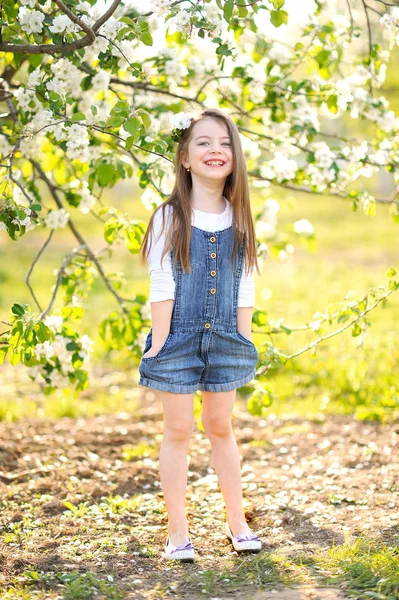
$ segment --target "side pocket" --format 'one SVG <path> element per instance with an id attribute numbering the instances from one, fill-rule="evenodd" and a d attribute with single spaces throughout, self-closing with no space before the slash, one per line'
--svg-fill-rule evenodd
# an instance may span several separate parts
<path id="1" fill-rule="evenodd" d="M 238 331 L 236 331 L 236 335 L 243 341 L 250 345 L 251 345 L 256 348 L 255 344 L 250 340 L 241 335 Z"/>
<path id="2" fill-rule="evenodd" d="M 146 357 L 142 356 L 141 360 L 144 361 L 151 361 L 159 358 L 160 356 L 165 350 L 167 346 L 172 335 L 172 331 L 171 333 L 170 331 L 164 343 L 161 347 L 156 355 L 150 357 Z M 148 349 L 152 346 L 150 345 Z M 146 352 L 142 353 L 145 354 L 145 353 Z M 152 336 L 151 339 L 152 341 Z"/>

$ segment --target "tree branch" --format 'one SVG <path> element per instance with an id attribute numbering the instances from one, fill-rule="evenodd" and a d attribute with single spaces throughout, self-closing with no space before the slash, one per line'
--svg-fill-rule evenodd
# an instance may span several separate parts
<path id="1" fill-rule="evenodd" d="M 129 314 L 124 303 L 127 301 L 119 295 L 112 286 L 109 280 L 105 274 L 99 261 L 93 252 L 89 247 L 71 219 L 68 219 L 68 226 L 77 240 L 79 241 L 80 245 L 85 247 L 89 257 L 94 263 L 105 284 L 109 290 L 117 300 L 121 307 L 123 312 L 127 315 Z M 59 209 L 65 208 L 58 195 L 57 191 L 38 162 L 30 158 L 32 164 L 40 174 L 48 187 L 51 194 L 55 202 Z"/>
<path id="2" fill-rule="evenodd" d="M 94 42 L 96 37 L 95 33 L 92 28 L 91 28 L 78 17 L 72 13 L 70 9 L 60 0 L 53 0 L 57 4 L 61 11 L 65 13 L 70 19 L 72 21 L 78 25 L 81 29 L 87 33 L 87 38 L 89 38 L 89 42 L 90 44 Z"/>
<path id="3" fill-rule="evenodd" d="M 30 284 L 29 279 L 35 265 L 45 249 L 51 240 L 52 237 L 54 233 L 54 229 L 53 231 L 52 229 L 47 239 L 39 251 L 32 263 L 30 267 L 25 281 L 30 291 L 32 296 L 38 307 L 41 312 L 42 310 L 38 300 L 37 299 L 32 287 Z"/>
<path id="4" fill-rule="evenodd" d="M 358 320 L 363 318 L 366 314 L 373 310 L 384 300 L 391 294 L 397 290 L 391 289 L 379 299 L 371 306 L 367 308 L 359 315 L 353 320 L 348 323 L 339 329 L 324 336 L 322 336 L 317 339 L 309 345 L 293 354 L 289 355 L 284 355 L 287 360 L 291 359 L 309 350 L 321 342 L 331 338 L 341 333 L 345 330 L 354 325 Z"/>
<path id="5" fill-rule="evenodd" d="M 78 23 L 86 32 L 88 28 L 90 31 L 83 37 L 67 44 L 41 44 L 37 45 L 33 44 L 13 44 L 5 42 L 0 43 L 0 51 L 27 54 L 49 54 L 64 53 L 80 49 L 92 44 L 95 39 L 95 35 L 98 30 L 112 15 L 121 2 L 121 0 L 114 0 L 112 4 L 102 17 L 95 22 L 91 29 L 86 26 L 81 20 L 74 16 L 64 4 L 63 12 L 68 11 L 72 16 L 80 22 Z M 63 3 L 59 0 L 55 0 L 59 6 Z"/>
<path id="6" fill-rule="evenodd" d="M 56 282 L 50 302 L 48 306 L 45 310 L 40 313 L 39 319 L 43 319 L 48 313 L 51 309 L 56 297 L 58 289 L 61 283 L 62 276 L 66 268 L 72 257 L 78 253 L 80 249 L 87 247 L 83 244 L 75 249 L 69 254 L 64 257 L 63 263 L 58 273 Z"/>

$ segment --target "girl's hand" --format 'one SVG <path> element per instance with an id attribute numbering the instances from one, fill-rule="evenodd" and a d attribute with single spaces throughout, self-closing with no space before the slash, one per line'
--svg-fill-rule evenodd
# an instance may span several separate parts
<path id="1" fill-rule="evenodd" d="M 155 356 L 157 354 L 164 344 L 165 343 L 155 346 L 151 346 L 151 348 L 141 357 L 143 358 L 147 358 Z"/>

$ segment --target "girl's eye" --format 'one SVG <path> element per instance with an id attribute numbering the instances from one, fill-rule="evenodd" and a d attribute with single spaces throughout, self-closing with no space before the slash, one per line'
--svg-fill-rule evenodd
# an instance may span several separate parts
<path id="1" fill-rule="evenodd" d="M 209 142 L 201 142 L 203 143 L 199 143 L 199 145 L 202 145 Z M 226 142 L 227 143 L 223 143 L 229 146 L 231 146 L 231 144 Z"/>

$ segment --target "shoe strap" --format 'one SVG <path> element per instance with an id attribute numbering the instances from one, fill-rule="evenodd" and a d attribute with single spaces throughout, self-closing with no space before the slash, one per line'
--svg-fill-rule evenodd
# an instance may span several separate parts
<path id="1" fill-rule="evenodd" d="M 193 545 L 191 541 L 189 541 L 185 544 L 176 546 L 173 550 L 171 550 L 172 553 L 177 551 L 181 551 L 194 549 Z"/>
<path id="2" fill-rule="evenodd" d="M 235 538 L 238 542 L 251 541 L 256 541 L 254 540 L 260 541 L 259 537 L 254 534 L 250 534 L 242 536 L 240 535 L 235 537 Z"/>

